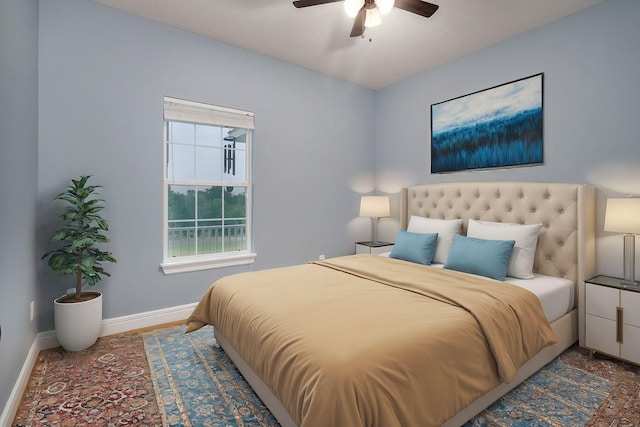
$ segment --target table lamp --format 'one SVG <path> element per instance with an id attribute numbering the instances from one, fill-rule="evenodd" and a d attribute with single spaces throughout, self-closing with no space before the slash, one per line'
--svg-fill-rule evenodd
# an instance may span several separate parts
<path id="1" fill-rule="evenodd" d="M 372 242 L 377 243 L 377 225 L 380 217 L 390 217 L 390 211 L 389 196 L 362 196 L 360 208 L 360 216 L 367 216 L 372 218 Z"/>
<path id="2" fill-rule="evenodd" d="M 624 250 L 623 261 L 624 281 L 635 284 L 635 238 L 634 234 L 640 234 L 640 198 L 611 198 L 607 200 L 604 227 L 605 231 L 625 233 L 624 238 Z"/>

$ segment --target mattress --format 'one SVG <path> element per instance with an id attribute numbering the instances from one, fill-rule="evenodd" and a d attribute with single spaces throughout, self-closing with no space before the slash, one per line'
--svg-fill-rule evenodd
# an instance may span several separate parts
<path id="1" fill-rule="evenodd" d="M 575 300 L 575 284 L 569 280 L 560 278 L 542 275 L 534 273 L 534 279 L 519 279 L 508 277 L 505 281 L 513 284 L 528 290 L 536 295 L 540 301 L 544 312 L 549 322 L 552 322 L 561 317 L 568 312 L 573 309 Z"/>
<path id="2" fill-rule="evenodd" d="M 531 292 L 537 296 L 540 301 L 544 313 L 550 323 L 556 320 L 574 308 L 574 302 L 575 284 L 567 279 L 560 278 L 538 274 L 534 273 L 534 278 L 530 279 L 519 279 L 511 277 L 506 277 L 505 282 L 518 286 Z M 443 264 L 434 264 L 429 267 L 439 268 L 443 268 Z M 495 280 L 488 278 L 484 278 L 488 280 Z"/>

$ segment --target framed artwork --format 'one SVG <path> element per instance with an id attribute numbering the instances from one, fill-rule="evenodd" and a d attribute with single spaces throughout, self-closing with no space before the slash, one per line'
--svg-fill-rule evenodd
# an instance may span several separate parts
<path id="1" fill-rule="evenodd" d="M 449 100 L 431 105 L 431 173 L 443 173 L 474 169 L 513 167 L 543 163 L 543 73 L 535 75 Z"/>

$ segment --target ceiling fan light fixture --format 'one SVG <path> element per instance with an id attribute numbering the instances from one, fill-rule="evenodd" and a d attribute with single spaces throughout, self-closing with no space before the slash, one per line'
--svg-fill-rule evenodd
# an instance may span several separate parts
<path id="1" fill-rule="evenodd" d="M 363 6 L 365 2 L 365 0 L 345 0 L 344 3 L 344 8 L 347 15 L 351 18 L 355 18 L 360 10 Z"/>
<path id="2" fill-rule="evenodd" d="M 432 16 L 440 7 L 436 4 L 430 3 L 424 0 L 401 0 L 396 3 L 395 0 L 293 0 L 293 6 L 297 8 L 303 8 L 331 3 L 344 2 L 343 6 L 347 15 L 354 19 L 350 35 L 350 37 L 363 37 L 366 27 L 374 27 L 381 24 L 381 15 L 388 13 L 394 8 L 402 9 L 409 12 L 428 18 Z"/>
<path id="3" fill-rule="evenodd" d="M 368 28 L 374 27 L 379 25 L 381 24 L 381 20 L 380 15 L 377 8 L 373 7 L 374 8 L 370 8 L 366 9 L 366 14 L 364 26 Z"/>
<path id="4" fill-rule="evenodd" d="M 389 13 L 392 9 L 394 6 L 395 0 L 376 0 L 376 4 L 379 12 L 380 14 L 385 15 Z"/>

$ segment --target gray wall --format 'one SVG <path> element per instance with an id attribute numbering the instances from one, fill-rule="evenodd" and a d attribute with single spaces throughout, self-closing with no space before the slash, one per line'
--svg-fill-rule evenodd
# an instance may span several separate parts
<path id="1" fill-rule="evenodd" d="M 37 277 L 35 268 L 38 257 L 36 246 L 37 143 L 37 89 L 38 19 L 38 0 L 1 0 L 0 5 L 0 146 L 2 150 L 0 157 L 0 233 L 3 243 L 3 249 L 0 255 L 0 325 L 2 329 L 0 344 L 0 408 L 4 408 L 36 333 L 36 323 L 29 320 L 29 304 L 35 298 Z"/>
<path id="2" fill-rule="evenodd" d="M 602 274 L 622 275 L 622 239 L 620 235 L 602 232 L 605 197 L 640 193 L 640 84 L 637 79 L 640 66 L 640 3 L 636 0 L 609 0 L 595 6 L 387 88 L 376 93 L 376 121 L 377 125 L 376 166 L 377 186 L 382 192 L 397 193 L 402 186 L 429 182 L 491 180 L 574 182 L 593 184 L 598 188 L 598 214 L 597 271 Z M 430 170 L 430 105 L 436 103 L 534 74 L 544 72 L 544 165 L 530 167 L 431 175 Z M 381 222 L 384 238 L 394 240 L 397 230 L 397 221 Z M 640 275 L 640 264 L 635 269 Z"/>
<path id="3" fill-rule="evenodd" d="M 103 216 L 111 222 L 110 248 L 119 263 L 106 265 L 111 275 L 97 289 L 104 292 L 104 318 L 115 317 L 196 302 L 215 279 L 232 273 L 302 263 L 322 255 L 337 256 L 353 252 L 358 233 L 368 234 L 368 227 L 353 227 L 360 201 L 353 184 L 362 176 L 372 175 L 374 153 L 370 148 L 374 135 L 368 122 L 374 114 L 374 92 L 370 90 L 113 9 L 88 0 L 40 1 L 38 193 L 38 250 L 45 251 L 48 236 L 57 224 L 61 207 L 49 202 L 74 176 L 93 174 L 95 183 L 105 186 L 100 194 L 108 202 Z M 162 104 L 164 95 L 252 111 L 257 119 L 254 140 L 254 240 L 258 257 L 252 266 L 164 276 L 158 267 L 162 260 L 162 176 Z M 41 262 L 39 286 L 39 331 L 52 330 L 52 300 L 71 285 L 55 276 Z"/>

